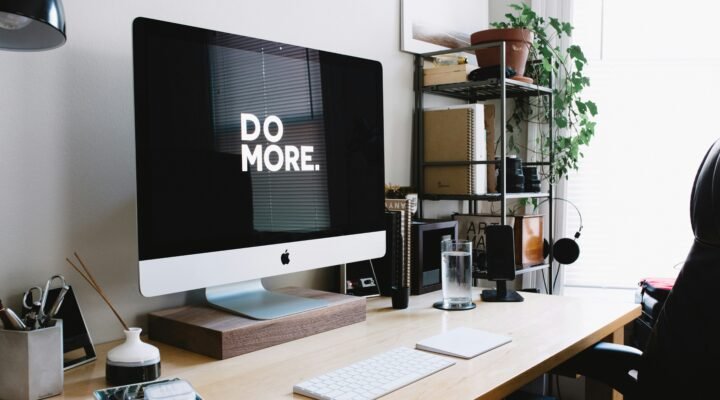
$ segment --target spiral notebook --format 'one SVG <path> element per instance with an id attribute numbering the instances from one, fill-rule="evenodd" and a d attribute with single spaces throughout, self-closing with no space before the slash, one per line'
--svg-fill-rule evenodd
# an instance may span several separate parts
<path id="1" fill-rule="evenodd" d="M 429 162 L 487 160 L 486 138 L 484 126 L 484 104 L 469 104 L 440 108 L 424 109 L 424 161 Z M 461 195 L 468 194 L 487 194 L 487 165 L 459 165 L 457 166 L 424 166 L 424 185 L 425 193 L 432 194 Z"/>
<path id="2" fill-rule="evenodd" d="M 469 328 L 462 327 L 420 341 L 416 345 L 417 349 L 468 359 L 472 358 L 511 342 L 512 338 L 510 336 Z"/>

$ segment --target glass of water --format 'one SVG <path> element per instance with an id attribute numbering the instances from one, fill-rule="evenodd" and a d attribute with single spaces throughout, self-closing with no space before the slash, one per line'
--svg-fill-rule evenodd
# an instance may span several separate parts
<path id="1" fill-rule="evenodd" d="M 441 267 L 443 300 L 434 304 L 436 308 L 448 310 L 463 310 L 475 308 L 475 304 L 472 301 L 472 242 L 468 240 L 445 240 L 441 242 Z"/>

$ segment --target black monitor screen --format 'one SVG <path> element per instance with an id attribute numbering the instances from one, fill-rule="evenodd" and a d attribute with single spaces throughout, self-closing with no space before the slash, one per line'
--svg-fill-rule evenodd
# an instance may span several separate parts
<path id="1" fill-rule="evenodd" d="M 134 21 L 134 56 L 139 249 L 140 260 L 152 259 L 383 230 L 384 196 L 382 69 L 378 62 L 248 37 L 140 18 Z"/>

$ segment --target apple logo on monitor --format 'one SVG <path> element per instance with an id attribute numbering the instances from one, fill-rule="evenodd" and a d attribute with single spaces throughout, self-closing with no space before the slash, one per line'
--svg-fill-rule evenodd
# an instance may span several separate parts
<path id="1" fill-rule="evenodd" d="M 281 256 L 281 263 L 284 265 L 289 264 L 290 260 L 288 251 L 286 249 L 285 251 Z"/>

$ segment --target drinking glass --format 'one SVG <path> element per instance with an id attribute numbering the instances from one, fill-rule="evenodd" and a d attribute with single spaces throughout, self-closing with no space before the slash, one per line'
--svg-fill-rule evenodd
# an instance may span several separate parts
<path id="1" fill-rule="evenodd" d="M 472 301 L 472 242 L 468 240 L 445 240 L 441 242 L 441 267 L 443 300 L 434 304 L 436 308 L 448 310 L 462 310 L 475 308 L 475 304 Z"/>

